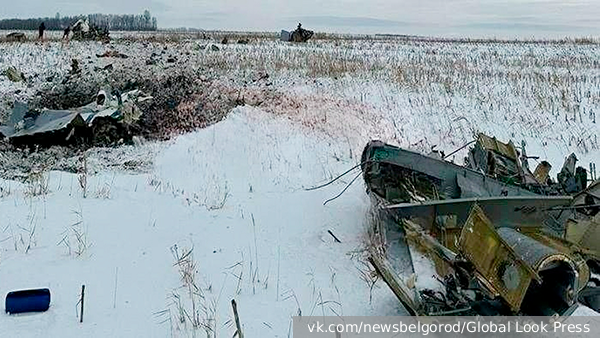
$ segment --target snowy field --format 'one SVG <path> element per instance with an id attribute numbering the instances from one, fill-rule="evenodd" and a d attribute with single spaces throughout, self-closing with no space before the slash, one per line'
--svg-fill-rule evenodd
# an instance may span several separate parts
<path id="1" fill-rule="evenodd" d="M 0 74 L 0 88 L 5 112 L 10 99 L 32 100 L 41 89 L 51 89 L 68 72 L 72 58 L 88 59 L 90 68 L 111 63 L 116 69 L 129 67 L 166 47 L 179 58 L 173 65 L 161 61 L 140 72 L 168 72 L 171 67 L 190 67 L 219 83 L 224 93 L 235 92 L 246 104 L 233 109 L 223 121 L 165 142 L 149 141 L 141 146 L 91 150 L 87 153 L 94 172 L 74 174 L 57 171 L 30 172 L 24 182 L 0 179 L 0 296 L 17 289 L 49 287 L 53 298 L 49 312 L 18 316 L 0 315 L 1 337 L 134 337 L 155 337 L 230 336 L 235 332 L 230 301 L 236 299 L 245 336 L 290 337 L 292 315 L 394 315 L 406 313 L 386 285 L 375 277 L 365 261 L 363 244 L 368 200 L 360 176 L 341 197 L 322 205 L 352 181 L 358 171 L 323 189 L 308 191 L 304 188 L 324 183 L 357 164 L 362 147 L 372 138 L 427 152 L 434 146 L 449 153 L 470 141 L 478 130 L 503 140 L 526 141 L 528 153 L 550 162 L 556 175 L 565 157 L 575 151 L 583 167 L 600 160 L 599 125 L 595 114 L 600 108 L 600 45 L 569 43 L 462 43 L 392 40 L 317 40 L 301 46 L 257 37 L 248 44 L 220 45 L 217 41 L 193 40 L 174 42 L 117 40 L 108 46 L 97 43 L 0 44 L 0 72 L 12 65 L 25 73 L 30 83 L 13 83 Z M 103 160 L 141 154 L 152 164 L 144 172 L 132 173 L 117 169 Z M 84 322 L 79 324 L 77 304 L 82 284 L 86 286 Z M 131 56 L 127 59 L 105 59 L 94 56 L 112 48 Z M 464 150 L 453 157 L 461 164 Z M 53 74 L 57 82 L 44 80 Z M 335 242 L 329 230 L 342 241 Z M 214 42 L 220 50 L 208 48 Z"/>

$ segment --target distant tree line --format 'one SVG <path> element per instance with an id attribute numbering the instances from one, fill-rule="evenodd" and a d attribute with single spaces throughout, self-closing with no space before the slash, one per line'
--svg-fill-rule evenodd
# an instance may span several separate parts
<path id="1" fill-rule="evenodd" d="M 51 30 L 62 30 L 81 19 L 88 19 L 90 24 L 100 27 L 104 27 L 109 30 L 134 31 L 152 31 L 157 30 L 157 22 L 156 17 L 152 17 L 147 9 L 143 14 L 137 15 L 131 15 L 99 14 L 94 14 L 75 16 L 69 16 L 61 17 L 58 12 L 54 18 L 47 17 L 43 18 L 17 19 L 4 19 L 0 20 L 0 30 L 37 30 L 41 22 L 44 22 L 46 29 Z"/>

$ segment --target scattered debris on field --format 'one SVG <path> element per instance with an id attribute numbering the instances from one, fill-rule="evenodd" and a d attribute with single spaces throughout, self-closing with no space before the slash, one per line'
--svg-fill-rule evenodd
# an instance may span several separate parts
<path id="1" fill-rule="evenodd" d="M 15 82 L 21 82 L 21 81 L 25 82 L 26 78 L 24 74 L 13 67 L 9 67 L 4 71 L 4 75 L 8 77 L 10 81 Z"/>
<path id="2" fill-rule="evenodd" d="M 22 42 L 27 40 L 27 39 L 24 33 L 20 32 L 12 32 L 8 34 L 7 35 L 7 41 L 12 42 Z"/>
<path id="3" fill-rule="evenodd" d="M 96 71 L 100 71 L 104 70 L 108 71 L 112 71 L 114 68 L 112 64 L 109 64 L 103 67 L 94 67 L 95 72 Z"/>
<path id="4" fill-rule="evenodd" d="M 105 57 L 124 58 L 128 58 L 128 55 L 121 53 L 115 50 L 109 50 L 102 54 L 96 54 L 96 57 L 100 58 Z"/>

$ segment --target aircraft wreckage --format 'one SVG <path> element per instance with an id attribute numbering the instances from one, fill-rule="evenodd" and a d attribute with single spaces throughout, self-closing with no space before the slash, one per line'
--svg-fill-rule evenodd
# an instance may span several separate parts
<path id="1" fill-rule="evenodd" d="M 413 315 L 568 315 L 581 304 L 600 312 L 600 180 L 593 181 L 588 187 L 587 172 L 583 167 L 575 168 L 576 155 L 569 156 L 555 182 L 549 178 L 550 165 L 543 161 L 532 173 L 529 169 L 524 148 L 519 153 L 512 142 L 504 143 L 479 133 L 463 167 L 447 161 L 438 154 L 424 155 L 377 141 L 371 141 L 364 149 L 361 160 L 361 169 L 372 203 L 369 261 L 408 311 Z M 423 259 L 429 262 L 435 275 L 432 283 L 419 283 L 419 278 L 429 278 L 416 271 Z M 595 179 L 595 168 L 590 165 L 591 177 Z"/>
<path id="2" fill-rule="evenodd" d="M 54 145 L 80 145 L 84 144 L 99 145 L 112 145 L 123 141 L 129 134 L 127 130 L 130 125 L 139 119 L 142 113 L 136 104 L 153 98 L 144 95 L 138 89 L 121 94 L 115 91 L 112 96 L 102 89 L 97 95 L 94 101 L 84 106 L 66 110 L 58 110 L 44 109 L 40 111 L 29 110 L 26 104 L 16 102 L 7 125 L 0 126 L 0 138 L 5 136 L 15 147 L 48 147 Z"/>

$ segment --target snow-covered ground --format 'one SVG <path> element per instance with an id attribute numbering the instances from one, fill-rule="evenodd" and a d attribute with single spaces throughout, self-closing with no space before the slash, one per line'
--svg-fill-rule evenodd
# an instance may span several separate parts
<path id="1" fill-rule="evenodd" d="M 233 335 L 231 299 L 236 299 L 246 336 L 287 336 L 292 315 L 394 315 L 402 312 L 391 292 L 381 282 L 371 291 L 361 251 L 368 202 L 362 184 L 355 184 L 340 198 L 323 207 L 323 202 L 338 193 L 343 184 L 316 191 L 304 191 L 308 187 L 323 181 L 355 164 L 333 140 L 306 133 L 286 120 L 252 108 L 238 108 L 222 123 L 174 140 L 157 155 L 155 173 L 145 175 L 128 175 L 108 172 L 88 177 L 86 199 L 76 174 L 52 172 L 34 183 L 22 184 L 9 181 L 2 181 L 0 255 L 0 294 L 23 288 L 50 287 L 53 303 L 47 313 L 18 316 L 0 315 L 2 335 L 17 337 L 62 336 L 71 337 L 142 336 L 146 337 L 187 336 L 191 319 L 179 323 L 179 310 L 184 308 L 193 319 L 191 300 L 179 274 L 174 253 L 193 248 L 194 275 L 198 296 L 194 296 L 200 323 L 215 327 L 219 335 Z M 76 306 L 82 284 L 86 285 L 84 323 L 78 323 Z M 47 186 L 47 193 L 39 196 L 30 195 L 36 186 Z M 336 243 L 327 230 L 332 231 L 343 243 Z"/>
<path id="2" fill-rule="evenodd" d="M 306 192 L 305 188 L 324 183 L 358 163 L 361 148 L 372 138 L 427 152 L 434 145 L 448 153 L 468 142 L 478 130 L 505 140 L 526 141 L 528 153 L 550 161 L 556 174 L 568 154 L 575 151 L 583 167 L 600 160 L 600 121 L 595 120 L 600 101 L 599 47 L 595 44 L 485 44 L 351 40 L 347 41 L 316 41 L 302 46 L 271 41 L 255 41 L 248 45 L 220 45 L 220 51 L 204 50 L 205 40 L 169 44 L 165 58 L 175 50 L 181 57 L 176 65 L 158 64 L 142 71 L 166 71 L 181 64 L 207 71 L 236 90 L 248 105 L 234 109 L 224 121 L 166 142 L 113 151 L 94 149 L 87 153 L 95 174 L 82 175 L 53 171 L 30 175 L 27 183 L 0 180 L 0 295 L 23 288 L 50 287 L 53 303 L 47 313 L 16 316 L 0 315 L 0 336 L 19 337 L 194 336 L 215 329 L 220 337 L 234 333 L 230 300 L 236 299 L 246 336 L 288 337 L 292 315 L 393 315 L 405 313 L 383 281 L 375 283 L 362 252 L 368 201 L 360 177 L 342 196 L 323 206 L 323 202 L 339 193 L 359 171 L 323 189 Z M 164 45 L 138 42 L 115 42 L 112 47 L 132 57 L 122 60 L 96 58 L 107 46 L 74 42 L 67 48 L 59 44 L 0 44 L 0 71 L 11 65 L 23 70 L 31 80 L 30 84 L 12 83 L 0 75 L 0 95 L 28 99 L 39 89 L 58 85 L 45 79 L 53 74 L 59 79 L 68 71 L 71 58 L 89 59 L 90 67 L 112 63 L 119 70 L 162 50 Z M 143 159 L 148 173 L 130 174 L 107 163 L 116 158 L 125 164 L 126 158 Z M 78 322 L 77 306 L 81 285 L 86 285 L 84 322 Z M 257 72 L 269 73 L 268 80 L 255 81 Z M 455 154 L 455 161 L 461 163 L 465 151 Z M 328 229 L 342 241 L 336 244 Z"/>

